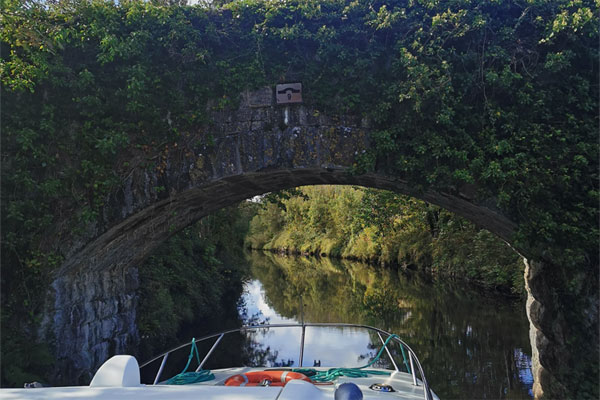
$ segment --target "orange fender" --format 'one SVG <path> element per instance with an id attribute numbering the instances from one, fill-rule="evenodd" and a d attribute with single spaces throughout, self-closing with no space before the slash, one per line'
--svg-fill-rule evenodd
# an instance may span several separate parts
<path id="1" fill-rule="evenodd" d="M 225 386 L 285 386 L 286 383 L 292 380 L 299 379 L 310 382 L 313 382 L 305 375 L 300 373 L 289 371 L 258 371 L 235 375 L 228 378 L 224 383 Z"/>

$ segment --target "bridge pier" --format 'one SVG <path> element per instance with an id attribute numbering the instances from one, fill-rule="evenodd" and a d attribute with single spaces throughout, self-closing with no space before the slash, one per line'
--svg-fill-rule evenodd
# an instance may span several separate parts
<path id="1" fill-rule="evenodd" d="M 598 291 L 597 278 L 579 271 L 579 276 L 572 276 L 558 267 L 546 262 L 525 260 L 525 280 L 527 295 L 526 311 L 530 324 L 530 338 L 532 349 L 533 394 L 535 399 L 575 399 L 593 398 L 594 387 L 586 387 L 586 383 L 591 386 L 598 383 L 599 338 L 598 329 Z M 579 282 L 579 288 L 567 287 L 568 282 Z"/>
<path id="2" fill-rule="evenodd" d="M 102 270 L 82 269 L 74 273 L 56 277 L 51 286 L 48 308 L 41 327 L 42 337 L 53 337 L 53 347 L 57 363 L 51 377 L 53 385 L 88 385 L 99 366 L 113 355 L 129 353 L 137 348 L 139 338 L 136 324 L 137 290 L 139 285 L 137 268 L 126 264 L 117 264 Z"/>

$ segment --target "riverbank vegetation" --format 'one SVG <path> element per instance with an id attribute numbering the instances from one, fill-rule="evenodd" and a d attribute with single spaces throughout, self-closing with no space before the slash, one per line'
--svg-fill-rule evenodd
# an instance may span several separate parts
<path id="1" fill-rule="evenodd" d="M 380 264 L 392 264 L 424 270 L 437 274 L 467 279 L 489 287 L 494 287 L 513 294 L 524 294 L 523 271 L 524 265 L 521 257 L 503 241 L 490 233 L 447 211 L 419 200 L 385 191 L 345 186 L 314 186 L 301 188 L 290 195 L 276 197 L 277 201 L 264 201 L 256 216 L 252 220 L 246 243 L 246 247 L 269 250 L 354 259 Z"/>
<path id="2" fill-rule="evenodd" d="M 426 370 L 427 378 L 440 398 L 457 399 L 461 398 L 528 399 L 527 387 L 520 382 L 525 372 L 518 368 L 531 353 L 528 337 L 528 320 L 522 312 L 523 301 L 509 301 L 503 296 L 498 296 L 443 278 L 438 279 L 424 273 L 383 268 L 358 261 L 340 260 L 324 257 L 295 257 L 255 251 L 248 255 L 254 277 L 260 279 L 268 304 L 282 316 L 299 320 L 302 313 L 307 322 L 343 322 L 376 326 L 398 334 L 414 348 Z"/>
<path id="3" fill-rule="evenodd" d="M 154 252 L 139 269 L 139 300 L 137 316 L 138 331 L 141 339 L 138 354 L 140 360 L 145 360 L 168 348 L 189 340 L 190 335 L 200 335 L 216 329 L 232 328 L 239 325 L 237 302 L 241 294 L 243 281 L 248 274 L 242 252 L 244 238 L 248 229 L 249 221 L 254 212 L 252 204 L 244 202 L 237 206 L 223 209 L 176 234 Z"/>

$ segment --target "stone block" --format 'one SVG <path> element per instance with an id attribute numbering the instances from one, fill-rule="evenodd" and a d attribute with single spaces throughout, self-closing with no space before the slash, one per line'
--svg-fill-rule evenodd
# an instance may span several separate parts
<path id="1" fill-rule="evenodd" d="M 257 90 L 250 92 L 246 92 L 246 96 L 248 105 L 252 108 L 263 107 L 268 107 L 272 106 L 273 102 L 273 92 L 271 87 L 264 87 Z"/>
<path id="2" fill-rule="evenodd" d="M 260 131 L 264 130 L 265 123 L 262 121 L 253 121 L 251 124 L 251 130 L 254 131 Z"/>

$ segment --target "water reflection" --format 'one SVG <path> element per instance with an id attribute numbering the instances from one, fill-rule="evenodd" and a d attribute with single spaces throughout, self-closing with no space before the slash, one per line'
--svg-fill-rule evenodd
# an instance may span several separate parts
<path id="1" fill-rule="evenodd" d="M 298 323 L 302 308 L 306 322 L 338 322 L 371 325 L 399 335 L 417 352 L 431 386 L 441 399 L 531 399 L 532 380 L 528 327 L 523 304 L 483 294 L 470 288 L 415 274 L 407 274 L 393 270 L 372 267 L 363 263 L 301 257 L 285 257 L 255 252 L 247 255 L 253 278 L 247 282 L 240 303 L 239 324 Z M 301 333 L 300 328 L 280 328 L 276 329 L 260 329 L 227 335 L 207 362 L 204 368 L 213 369 L 235 366 L 299 366 Z M 382 344 L 377 334 L 354 328 L 310 328 L 306 330 L 303 365 L 361 367 L 373 359 Z M 162 379 L 178 374 L 186 363 L 189 352 L 189 346 L 171 355 Z M 188 338 L 201 332 L 216 331 L 233 326 L 224 319 L 219 326 L 190 327 L 195 333 L 182 332 Z M 154 364 L 142 370 L 143 383 L 152 383 L 160 364 L 158 359 Z M 390 349 L 400 369 L 405 370 L 400 347 Z M 216 338 L 199 344 L 200 355 L 207 354 Z M 375 366 L 385 368 L 394 368 L 386 353 Z"/>
<path id="2" fill-rule="evenodd" d="M 347 327 L 342 328 L 326 327 L 310 327 L 306 329 L 303 363 L 304 366 L 313 366 L 317 364 L 321 366 L 334 366 L 357 367 L 366 364 L 365 358 L 373 358 L 370 352 L 375 346 L 368 332 L 364 329 Z M 243 306 L 243 314 L 252 316 L 252 322 L 276 324 L 283 323 L 300 323 L 301 319 L 296 316 L 289 318 L 283 316 L 268 304 L 268 299 L 261 283 L 257 278 L 246 283 L 242 298 Z M 257 331 L 254 338 L 261 343 L 268 343 L 271 348 L 281 360 L 286 360 L 292 366 L 299 366 L 301 335 L 301 329 L 280 328 L 263 331 Z M 325 322 L 323 321 L 313 321 L 305 320 L 309 322 Z M 390 363 L 386 363 L 384 367 L 389 367 Z M 300 297 L 296 300 L 300 303 Z"/>
<path id="3" fill-rule="evenodd" d="M 441 398 L 530 399 L 532 382 L 528 326 L 522 303 L 511 303 L 503 298 L 486 296 L 472 289 L 441 281 L 431 281 L 427 277 L 372 267 L 362 263 L 326 259 L 285 257 L 254 252 L 248 256 L 255 279 L 247 284 L 243 299 L 246 316 L 272 323 L 299 321 L 302 297 L 305 321 L 310 322 L 342 322 L 372 325 L 400 335 L 418 354 L 432 387 Z M 380 345 L 377 337 L 370 337 L 367 333 L 349 329 L 306 334 L 305 365 L 321 360 L 322 365 L 340 365 L 341 361 L 348 366 L 364 365 L 374 354 Z M 298 365 L 300 332 L 293 332 L 283 335 L 271 330 L 262 337 L 254 338 L 260 342 L 267 342 L 279 361 L 285 360 L 293 365 Z"/>

